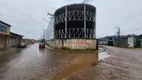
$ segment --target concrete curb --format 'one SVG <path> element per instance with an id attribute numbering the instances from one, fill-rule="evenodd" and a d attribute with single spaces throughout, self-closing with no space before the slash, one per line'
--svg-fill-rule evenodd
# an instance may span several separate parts
<path id="1" fill-rule="evenodd" d="M 46 44 L 46 49 L 53 51 L 68 52 L 72 52 L 85 53 L 92 53 L 96 51 L 97 52 L 99 50 L 89 50 L 91 51 L 88 50 L 84 51 L 86 50 L 83 51 L 79 50 L 81 51 L 77 50 L 67 50 L 55 49 L 47 45 Z"/>

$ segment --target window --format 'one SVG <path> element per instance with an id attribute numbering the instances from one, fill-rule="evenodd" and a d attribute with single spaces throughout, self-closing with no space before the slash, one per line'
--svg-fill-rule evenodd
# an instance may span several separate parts
<path id="1" fill-rule="evenodd" d="M 1 23 L 0 24 L 0 32 L 7 32 L 7 28 L 6 25 L 5 25 Z"/>
<path id="2" fill-rule="evenodd" d="M 108 38 L 108 40 L 112 40 L 112 38 Z"/>

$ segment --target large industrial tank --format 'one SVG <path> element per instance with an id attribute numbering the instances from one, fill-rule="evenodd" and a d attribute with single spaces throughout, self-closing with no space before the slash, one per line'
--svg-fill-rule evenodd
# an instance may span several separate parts
<path id="1" fill-rule="evenodd" d="M 95 28 L 96 22 L 96 8 L 94 6 L 87 4 L 70 4 L 72 5 L 67 5 L 60 8 L 55 11 L 54 16 L 54 38 L 57 39 L 63 39 L 68 38 L 66 39 L 74 38 L 78 38 L 89 39 L 96 38 L 96 32 Z"/>

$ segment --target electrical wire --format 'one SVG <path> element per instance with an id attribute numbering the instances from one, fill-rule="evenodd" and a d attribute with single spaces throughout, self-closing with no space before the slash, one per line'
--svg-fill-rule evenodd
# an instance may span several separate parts
<path id="1" fill-rule="evenodd" d="M 82 3 L 86 3 L 90 0 L 83 0 Z"/>
<path id="2" fill-rule="evenodd" d="M 18 17 L 5 14 L 4 15 L 1 11 L 0 14 L 1 15 L 6 16 L 19 19 L 24 19 L 22 18 Z M 32 19 L 33 18 L 29 18 L 27 19 Z M 27 16 L 23 16 L 26 17 L 27 18 Z"/>
<path id="3" fill-rule="evenodd" d="M 94 0 L 83 0 L 82 3 L 89 3 L 93 1 Z"/>
<path id="4" fill-rule="evenodd" d="M 21 31 L 29 34 L 36 35 L 38 35 L 34 33 L 26 30 L 21 29 L 16 27 L 11 27 L 13 28 Z"/>
<path id="5" fill-rule="evenodd" d="M 20 22 L 27 22 L 34 23 L 38 23 L 40 21 L 26 19 L 26 20 L 23 18 L 16 17 L 14 16 L 6 15 L 1 12 L 0 13 L 0 17 L 11 20 L 19 21 Z"/>
<path id="6" fill-rule="evenodd" d="M 12 18 L 1 17 L 1 18 L 13 21 L 15 21 L 27 23 L 38 23 L 40 22 L 36 22 L 25 20 L 20 20 Z"/>
<path id="7" fill-rule="evenodd" d="M 137 31 L 142 29 L 142 28 L 137 28 L 137 29 L 126 31 L 120 31 L 123 33 L 127 33 L 125 32 L 130 33 L 135 33 Z"/>

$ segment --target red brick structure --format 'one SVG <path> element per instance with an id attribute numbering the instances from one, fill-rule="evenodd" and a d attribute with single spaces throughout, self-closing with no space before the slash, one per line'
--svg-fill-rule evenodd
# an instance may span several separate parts
<path id="1" fill-rule="evenodd" d="M 10 35 L 10 27 L 12 26 L 2 21 L 0 21 L 0 49 L 6 48 L 8 44 L 8 38 Z"/>

